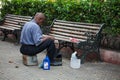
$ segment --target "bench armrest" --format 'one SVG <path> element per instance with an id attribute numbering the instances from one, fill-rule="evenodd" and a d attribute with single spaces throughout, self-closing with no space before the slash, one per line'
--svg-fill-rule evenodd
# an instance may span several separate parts
<path id="1" fill-rule="evenodd" d="M 96 36 L 90 32 L 85 32 L 85 34 L 83 35 L 87 36 L 87 38 Z"/>
<path id="2" fill-rule="evenodd" d="M 91 32 L 87 32 L 86 31 L 85 36 L 87 36 L 87 41 L 86 39 L 87 42 L 92 41 L 96 41 L 98 38 L 98 36 L 91 33 Z"/>
<path id="3" fill-rule="evenodd" d="M 89 32 L 87 32 L 86 31 L 85 36 L 87 36 L 87 37 L 86 41 L 80 41 L 77 46 L 78 46 L 79 49 L 86 50 L 90 50 L 90 49 L 95 47 L 98 46 L 99 43 L 98 36 L 94 35 Z"/>

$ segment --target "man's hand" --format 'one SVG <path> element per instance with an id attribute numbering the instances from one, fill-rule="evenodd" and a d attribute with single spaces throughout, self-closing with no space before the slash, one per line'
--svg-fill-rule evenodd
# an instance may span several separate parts
<path id="1" fill-rule="evenodd" d="M 53 40 L 54 40 L 56 39 L 52 36 L 49 36 L 47 37 Z"/>
<path id="2" fill-rule="evenodd" d="M 52 36 L 47 35 L 43 35 L 43 38 L 44 40 L 49 39 L 55 40 L 56 39 Z"/>

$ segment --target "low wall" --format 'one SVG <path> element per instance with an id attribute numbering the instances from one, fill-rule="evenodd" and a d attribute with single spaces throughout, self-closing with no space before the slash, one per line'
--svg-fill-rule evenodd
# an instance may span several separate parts
<path id="1" fill-rule="evenodd" d="M 118 64 L 120 65 L 120 52 L 108 50 L 101 49 L 101 57 L 103 60 L 104 61 L 109 63 Z"/>
<path id="2" fill-rule="evenodd" d="M 101 58 L 103 61 L 104 62 L 115 64 L 116 64 L 120 65 L 120 52 L 109 50 L 104 49 L 100 49 L 100 52 Z M 60 51 L 63 53 L 63 55 L 62 53 L 63 57 L 70 59 L 72 52 L 72 50 L 68 47 L 64 48 Z M 94 53 L 90 54 L 88 54 L 86 60 L 87 61 L 94 61 L 98 60 L 98 58 L 96 54 Z M 82 53 L 82 51 L 78 50 L 77 50 L 79 55 L 83 54 Z"/>

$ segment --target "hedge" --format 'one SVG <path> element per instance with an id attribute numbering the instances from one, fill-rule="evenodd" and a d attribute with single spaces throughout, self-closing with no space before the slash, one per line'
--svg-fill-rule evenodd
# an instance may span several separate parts
<path id="1" fill-rule="evenodd" d="M 16 14 L 21 15 L 32 16 L 37 12 L 41 12 L 45 13 L 46 17 L 47 17 L 47 21 L 46 21 L 45 25 L 48 26 L 52 23 L 53 19 L 59 19 L 71 21 L 83 22 L 96 23 L 105 23 L 105 27 L 104 32 L 111 35 L 120 35 L 120 9 L 119 4 L 120 6 L 120 0 L 107 0 L 105 3 L 104 0 L 85 0 L 87 1 L 79 0 L 77 3 L 76 0 L 57 0 L 54 2 L 53 2 L 49 0 L 48 1 L 44 0 L 10 0 L 12 1 L 6 0 L 2 0 L 1 17 L 5 17 L 3 16 L 8 13 L 11 14 Z"/>

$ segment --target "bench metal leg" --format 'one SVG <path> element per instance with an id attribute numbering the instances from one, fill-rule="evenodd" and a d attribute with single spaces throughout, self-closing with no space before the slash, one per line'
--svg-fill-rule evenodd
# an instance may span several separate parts
<path id="1" fill-rule="evenodd" d="M 20 40 L 21 30 L 14 30 L 13 33 L 15 35 L 16 39 L 16 43 L 14 44 L 19 44 Z"/>
<path id="2" fill-rule="evenodd" d="M 4 34 L 2 41 L 5 41 L 6 37 L 7 39 L 8 31 L 7 30 L 3 30 L 3 34 Z"/>
<path id="3" fill-rule="evenodd" d="M 98 53 L 97 51 L 98 57 L 100 62 L 102 62 L 101 55 L 100 54 L 100 50 L 98 48 Z"/>
<path id="4" fill-rule="evenodd" d="M 17 32 L 17 44 L 19 44 L 20 40 L 21 31 L 19 29 Z"/>
<path id="5" fill-rule="evenodd" d="M 2 40 L 2 41 L 6 41 L 5 40 L 7 37 L 8 36 L 4 34 L 4 36 Z"/>
<path id="6" fill-rule="evenodd" d="M 75 50 L 73 42 L 71 46 L 69 46 L 74 53 Z"/>
<path id="7" fill-rule="evenodd" d="M 83 64 L 85 60 L 88 53 L 89 52 L 84 51 L 81 56 L 81 64 Z"/>

